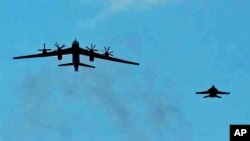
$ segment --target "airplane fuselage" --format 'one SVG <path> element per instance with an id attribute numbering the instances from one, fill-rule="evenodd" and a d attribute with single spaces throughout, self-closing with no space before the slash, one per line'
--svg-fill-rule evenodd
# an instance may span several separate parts
<path id="1" fill-rule="evenodd" d="M 80 62 L 80 57 L 79 48 L 80 50 L 79 43 L 76 41 L 75 40 L 72 44 L 72 51 L 73 49 L 72 57 L 72 61 L 74 65 L 75 71 L 78 71 L 78 69 Z"/>
<path id="2" fill-rule="evenodd" d="M 208 90 L 209 92 L 209 96 L 212 97 L 217 97 L 218 91 L 216 88 L 213 87 Z"/>
<path id="3" fill-rule="evenodd" d="M 209 97 L 217 97 L 217 94 L 215 93 L 211 93 L 210 92 Z"/>

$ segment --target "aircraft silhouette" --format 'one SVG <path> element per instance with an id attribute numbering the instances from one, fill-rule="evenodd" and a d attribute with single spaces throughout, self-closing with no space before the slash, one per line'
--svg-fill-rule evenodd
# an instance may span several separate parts
<path id="1" fill-rule="evenodd" d="M 128 61 L 117 58 L 112 57 L 113 55 L 112 56 L 113 51 L 110 51 L 110 47 L 105 47 L 103 53 L 96 53 L 98 52 L 95 52 L 99 50 L 95 49 L 96 45 L 91 44 L 91 46 L 90 47 L 86 46 L 86 49 L 80 47 L 80 46 L 79 42 L 75 39 L 72 43 L 72 45 L 70 48 L 66 48 L 65 49 L 66 45 L 59 46 L 58 42 L 54 45 L 58 48 L 56 50 L 52 51 L 50 50 L 52 49 L 46 49 L 45 46 L 45 42 L 44 44 L 44 48 L 42 49 L 38 49 L 38 51 L 42 51 L 42 53 L 29 55 L 15 57 L 12 59 L 16 59 L 35 58 L 44 57 L 57 56 L 57 59 L 62 61 L 63 55 L 67 55 L 72 54 L 72 63 L 60 64 L 57 66 L 74 66 L 75 71 L 78 71 L 79 66 L 87 67 L 91 68 L 95 68 L 96 67 L 91 65 L 85 64 L 80 62 L 80 55 L 90 56 L 89 57 L 89 61 L 93 62 L 95 58 L 97 58 L 111 61 L 129 64 L 135 65 L 139 65 L 139 63 Z M 52 52 L 48 52 L 49 51 L 50 51 Z"/>
<path id="2" fill-rule="evenodd" d="M 46 51 L 51 51 L 53 49 L 46 49 L 45 45 L 46 46 L 44 42 L 44 47 L 43 49 L 38 49 L 38 51 L 42 51 L 43 54 L 46 54 L 48 52 Z"/>
<path id="3" fill-rule="evenodd" d="M 212 87 L 206 91 L 198 92 L 195 93 L 198 94 L 210 94 L 206 96 L 203 97 L 206 98 L 211 97 L 212 98 L 216 98 L 214 97 L 219 98 L 220 98 L 222 97 L 217 95 L 220 94 L 231 94 L 229 92 L 225 92 L 219 91 L 218 90 L 213 84 Z"/>

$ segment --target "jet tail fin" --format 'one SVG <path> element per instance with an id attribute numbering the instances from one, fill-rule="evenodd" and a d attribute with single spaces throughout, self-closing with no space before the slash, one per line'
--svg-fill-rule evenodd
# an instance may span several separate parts
<path id="1" fill-rule="evenodd" d="M 202 97 L 204 98 L 207 98 L 212 96 L 208 95 L 206 96 Z"/>
<path id="2" fill-rule="evenodd" d="M 81 63 L 77 64 L 80 66 L 92 68 L 95 68 L 95 66 L 88 65 L 88 64 Z M 57 66 L 74 66 L 74 63 L 66 63 L 64 64 L 60 64 Z"/>

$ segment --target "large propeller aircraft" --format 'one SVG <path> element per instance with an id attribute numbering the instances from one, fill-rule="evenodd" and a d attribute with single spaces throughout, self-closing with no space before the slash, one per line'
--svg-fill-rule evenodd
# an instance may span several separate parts
<path id="1" fill-rule="evenodd" d="M 74 66 L 75 71 L 78 71 L 78 67 L 80 66 L 92 68 L 94 68 L 96 67 L 91 65 L 85 64 L 80 62 L 80 55 L 90 56 L 89 57 L 89 59 L 92 63 L 96 57 L 97 58 L 111 61 L 129 64 L 134 65 L 139 65 L 139 63 L 128 61 L 122 59 L 116 58 L 113 57 L 113 51 L 110 51 L 110 47 L 105 47 L 103 53 L 97 53 L 98 50 L 94 48 L 97 46 L 92 44 L 89 46 L 91 47 L 87 46 L 86 49 L 80 47 L 80 46 L 79 42 L 75 39 L 72 43 L 72 45 L 70 48 L 66 48 L 65 49 L 66 45 L 61 45 L 61 46 L 57 43 L 54 45 L 58 48 L 55 50 L 51 51 L 51 49 L 46 49 L 45 44 L 43 49 L 38 49 L 38 51 L 42 51 L 42 53 L 35 54 L 22 56 L 15 57 L 12 59 L 16 59 L 35 58 L 44 57 L 57 56 L 58 60 L 62 60 L 63 56 L 63 55 L 67 55 L 72 54 L 72 63 L 60 64 L 57 66 Z"/>

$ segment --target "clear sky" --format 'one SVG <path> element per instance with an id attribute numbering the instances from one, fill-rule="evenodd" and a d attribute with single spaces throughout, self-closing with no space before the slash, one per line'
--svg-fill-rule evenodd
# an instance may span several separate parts
<path id="1" fill-rule="evenodd" d="M 101 2 L 90 0 L 21 0 L 0 0 L 0 53 L 0 141 L 77 141 L 82 140 L 97 141 L 226 141 L 229 137 L 229 124 L 250 124 L 249 94 L 250 76 L 250 30 L 249 26 L 250 0 L 244 0 L 107 0 Z M 76 37 L 82 48 L 94 42 L 101 51 L 105 46 L 111 46 L 115 56 L 121 58 L 139 62 L 141 66 L 131 66 L 97 59 L 93 62 L 89 62 L 86 56 L 81 57 L 81 61 L 96 66 L 97 69 L 81 68 L 77 74 L 72 67 L 57 67 L 61 63 L 67 63 L 71 61 L 71 56 L 64 56 L 63 61 L 58 61 L 56 57 L 48 58 L 24 60 L 11 60 L 15 56 L 36 53 L 38 48 L 42 48 L 44 41 L 48 48 L 55 49 L 54 42 L 64 43 L 69 47 Z M 230 91 L 231 95 L 224 96 L 220 99 L 205 99 L 200 95 L 195 95 L 196 91 L 206 90 L 213 84 L 222 91 Z"/>

